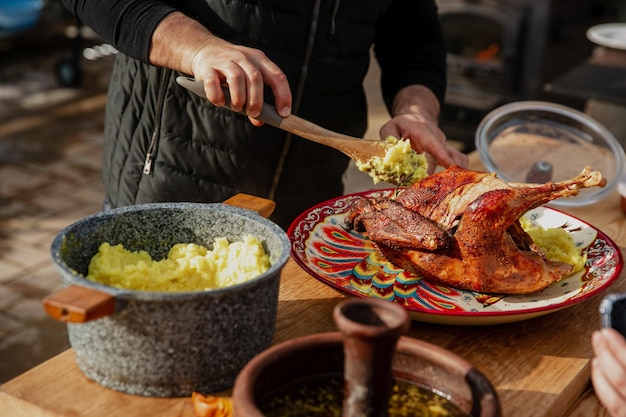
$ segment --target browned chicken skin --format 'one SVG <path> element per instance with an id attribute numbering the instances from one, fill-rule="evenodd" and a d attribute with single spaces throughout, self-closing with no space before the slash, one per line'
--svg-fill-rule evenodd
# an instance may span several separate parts
<path id="1" fill-rule="evenodd" d="M 598 172 L 587 167 L 576 177 L 566 181 L 541 184 L 508 183 L 500 179 L 493 173 L 483 173 L 452 166 L 417 183 L 401 192 L 396 199 L 361 199 L 352 208 L 346 220 L 347 226 L 359 231 L 367 231 L 370 239 L 384 256 L 396 266 L 413 272 L 429 280 L 445 285 L 472 291 L 508 294 L 524 294 L 538 291 L 570 274 L 573 266 L 564 263 L 547 260 L 522 228 L 518 220 L 525 212 L 557 198 L 577 195 L 580 189 L 606 185 L 606 179 Z"/>

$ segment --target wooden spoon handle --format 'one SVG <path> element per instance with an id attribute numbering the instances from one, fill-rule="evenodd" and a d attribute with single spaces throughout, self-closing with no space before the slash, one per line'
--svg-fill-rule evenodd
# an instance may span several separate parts
<path id="1" fill-rule="evenodd" d="M 296 135 L 330 147 L 337 147 L 332 141 L 339 139 L 339 140 L 360 141 L 360 139 L 334 132 L 294 115 L 291 115 L 283 118 L 279 115 L 274 106 L 265 103 L 262 108 L 261 114 L 256 118 L 267 124 L 281 129 Z M 202 82 L 190 77 L 180 76 L 176 78 L 177 83 L 200 97 L 207 99 Z M 223 91 L 226 99 L 225 107 L 233 111 L 231 104 L 229 91 L 227 87 L 223 87 Z M 246 115 L 244 110 L 238 113 Z"/>
<path id="2" fill-rule="evenodd" d="M 202 82 L 190 77 L 182 76 L 178 76 L 176 79 L 177 83 L 202 98 L 207 99 Z M 267 124 L 279 128 L 283 118 L 279 115 L 274 107 L 268 104 L 264 104 L 261 113 L 257 119 L 262 121 Z M 225 107 L 233 111 L 231 103 L 230 94 L 227 87 L 223 87 L 224 95 L 226 99 Z M 239 111 L 240 114 L 247 115 L 244 111 Z"/>
<path id="3" fill-rule="evenodd" d="M 113 315 L 115 308 L 115 299 L 112 295 L 88 287 L 76 285 L 71 285 L 50 295 L 43 300 L 43 304 L 46 312 L 52 317 L 63 322 L 78 323 L 82 323 Z"/>

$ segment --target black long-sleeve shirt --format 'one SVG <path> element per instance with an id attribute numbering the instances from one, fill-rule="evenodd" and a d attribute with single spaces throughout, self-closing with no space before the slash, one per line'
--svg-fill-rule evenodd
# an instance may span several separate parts
<path id="1" fill-rule="evenodd" d="M 445 67 L 445 53 L 434 0 L 394 0 L 377 24 L 375 44 L 376 56 L 382 70 L 382 90 L 388 108 L 398 90 L 410 84 L 421 84 L 430 88 L 443 104 L 446 86 Z M 177 9 L 204 2 L 201 0 L 175 1 L 151 0 L 62 0 L 63 4 L 81 21 L 89 26 L 105 40 L 127 55 L 147 63 L 152 34 L 160 21 L 168 14 Z M 341 0 L 334 0 L 338 6 Z"/>
<path id="2" fill-rule="evenodd" d="M 147 63 L 152 34 L 160 21 L 168 14 L 176 9 L 164 1 L 146 0 L 108 0 L 104 1 L 82 0 L 62 0 L 63 5 L 82 22 L 86 24 L 105 40 L 118 49 L 128 55 L 141 60 Z"/>

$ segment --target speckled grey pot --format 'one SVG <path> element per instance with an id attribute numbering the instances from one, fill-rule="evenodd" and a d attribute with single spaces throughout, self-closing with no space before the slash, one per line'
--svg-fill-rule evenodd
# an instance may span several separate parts
<path id="1" fill-rule="evenodd" d="M 221 204 L 173 203 L 157 203 L 110 210 L 83 219 L 69 226 L 57 235 L 51 246 L 52 258 L 61 275 L 63 284 L 87 286 L 114 295 L 116 311 L 110 316 L 79 324 L 68 324 L 70 344 L 74 348 L 78 366 L 88 377 L 106 387 L 131 394 L 165 397 L 188 396 L 194 391 L 213 392 L 231 387 L 239 371 L 254 356 L 269 346 L 274 335 L 280 273 L 289 257 L 290 244 L 285 232 L 275 224 L 251 211 Z M 155 258 L 163 258 L 174 244 L 184 242 L 210 246 L 216 236 L 238 241 L 243 234 L 253 234 L 263 242 L 270 255 L 272 266 L 266 273 L 246 283 L 224 289 L 198 292 L 170 293 L 123 290 L 87 281 L 84 277 L 91 259 L 101 243 L 122 244 L 129 250 L 146 250 Z"/>

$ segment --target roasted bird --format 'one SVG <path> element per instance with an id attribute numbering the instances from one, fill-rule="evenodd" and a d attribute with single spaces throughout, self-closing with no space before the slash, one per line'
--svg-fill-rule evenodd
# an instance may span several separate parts
<path id="1" fill-rule="evenodd" d="M 574 267 L 565 263 L 548 260 L 520 225 L 519 218 L 529 210 L 561 197 L 576 196 L 582 188 L 607 185 L 601 173 L 586 167 L 577 177 L 564 181 L 541 184 L 509 183 L 500 179 L 493 173 L 477 172 L 454 166 L 434 174 L 403 190 L 395 198 L 361 199 L 353 205 L 346 219 L 347 227 L 367 234 L 385 258 L 396 266 L 415 273 L 432 282 L 471 291 L 507 294 L 524 294 L 538 291 L 570 274 Z"/>

